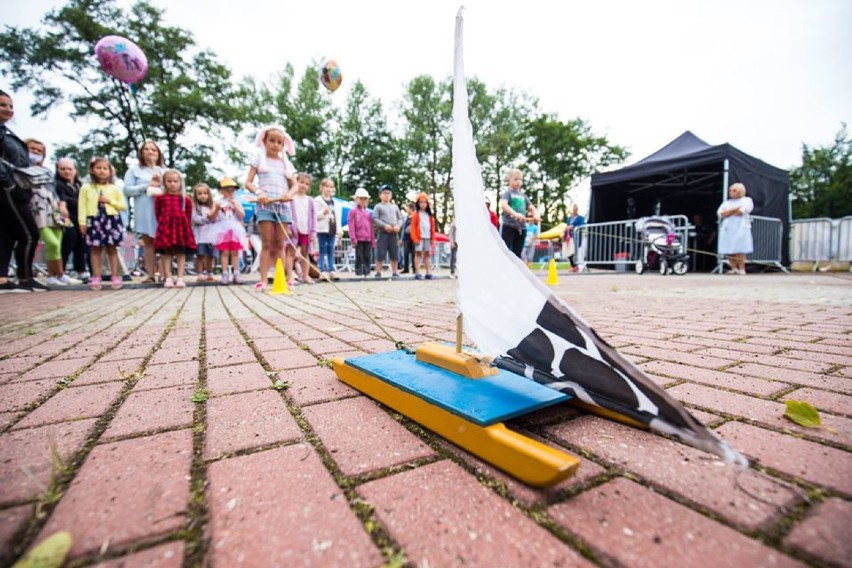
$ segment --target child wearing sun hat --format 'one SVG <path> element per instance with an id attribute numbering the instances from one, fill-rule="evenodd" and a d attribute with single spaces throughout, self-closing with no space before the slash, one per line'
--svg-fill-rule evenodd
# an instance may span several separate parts
<path id="1" fill-rule="evenodd" d="M 373 223 L 370 211 L 367 208 L 370 196 L 365 188 L 359 186 L 354 195 L 356 207 L 349 211 L 347 222 L 350 240 L 355 249 L 356 259 L 356 275 L 365 277 L 370 273 L 371 253 L 376 241 L 373 231 Z"/>

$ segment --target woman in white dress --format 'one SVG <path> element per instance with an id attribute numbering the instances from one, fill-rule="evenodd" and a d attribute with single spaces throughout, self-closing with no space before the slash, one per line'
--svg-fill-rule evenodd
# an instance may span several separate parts
<path id="1" fill-rule="evenodd" d="M 753 244 L 750 215 L 754 207 L 752 199 L 746 196 L 746 187 L 741 183 L 735 183 L 729 187 L 729 198 L 722 203 L 716 212 L 720 223 L 718 234 L 718 253 L 726 255 L 730 266 L 729 274 L 746 274 L 745 267 L 745 256 L 753 252 Z"/>
<path id="2" fill-rule="evenodd" d="M 133 226 L 134 232 L 140 235 L 144 253 L 144 268 L 148 276 L 146 282 L 155 282 L 155 275 L 158 270 L 155 264 L 156 257 L 153 242 L 156 233 L 157 225 L 154 210 L 154 196 L 161 185 L 161 176 L 165 169 L 163 155 L 156 143 L 147 139 L 138 150 L 138 165 L 131 166 L 126 173 L 124 180 L 124 192 L 126 197 L 133 197 Z"/>

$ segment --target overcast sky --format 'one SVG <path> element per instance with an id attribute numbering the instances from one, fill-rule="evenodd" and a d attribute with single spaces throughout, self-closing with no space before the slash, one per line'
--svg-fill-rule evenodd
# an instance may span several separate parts
<path id="1" fill-rule="evenodd" d="M 852 0 L 672 0 L 518 1 L 469 0 L 465 3 L 465 70 L 494 88 L 500 85 L 520 89 L 540 99 L 541 109 L 563 119 L 586 118 L 594 130 L 632 151 L 628 164 L 643 158 L 688 129 L 711 145 L 727 142 L 777 167 L 790 168 L 800 164 L 802 144 L 828 146 L 843 122 L 852 123 Z M 330 56 L 338 60 L 344 75 L 343 85 L 332 97 L 341 104 L 353 80 L 358 79 L 388 106 L 396 105 L 407 82 L 421 73 L 442 79 L 452 73 L 454 19 L 461 2 L 448 0 L 408 1 L 389 0 L 282 2 L 266 0 L 153 0 L 153 4 L 165 8 L 166 22 L 191 30 L 201 46 L 212 49 L 238 78 L 249 75 L 265 80 L 291 62 L 299 77 L 310 61 Z M 23 136 L 38 135 L 50 145 L 74 141 L 78 131 L 59 111 L 51 113 L 46 122 L 30 118 L 28 93 L 15 93 L 16 119 L 11 128 Z M 47 10 L 62 3 L 40 0 L 4 0 L 0 23 L 35 26 Z M 0 88 L 8 89 L 8 81 L 0 77 Z"/>

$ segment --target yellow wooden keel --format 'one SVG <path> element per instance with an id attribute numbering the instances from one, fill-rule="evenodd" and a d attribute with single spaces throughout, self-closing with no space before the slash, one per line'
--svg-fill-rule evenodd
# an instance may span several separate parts
<path id="1" fill-rule="evenodd" d="M 420 345 L 416 351 L 416 360 L 435 365 L 467 378 L 476 379 L 498 374 L 497 369 L 484 363 L 474 355 L 464 352 L 460 352 L 448 345 L 430 342 Z"/>
<path id="2" fill-rule="evenodd" d="M 453 443 L 523 482 L 532 486 L 545 487 L 552 486 L 569 477 L 575 472 L 581 461 L 576 457 L 545 445 L 505 427 L 502 422 L 483 427 L 399 389 L 379 379 L 346 364 L 344 359 L 337 357 L 333 359 L 333 367 L 338 377 L 347 384 L 404 415 Z"/>

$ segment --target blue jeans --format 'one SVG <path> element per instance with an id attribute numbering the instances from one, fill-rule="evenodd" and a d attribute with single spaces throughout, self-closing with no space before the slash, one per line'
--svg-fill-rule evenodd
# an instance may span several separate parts
<path id="1" fill-rule="evenodd" d="M 335 234 L 325 233 L 327 234 L 318 234 L 319 252 L 319 268 L 320 272 L 327 272 L 329 273 L 334 271 L 334 256 Z"/>

